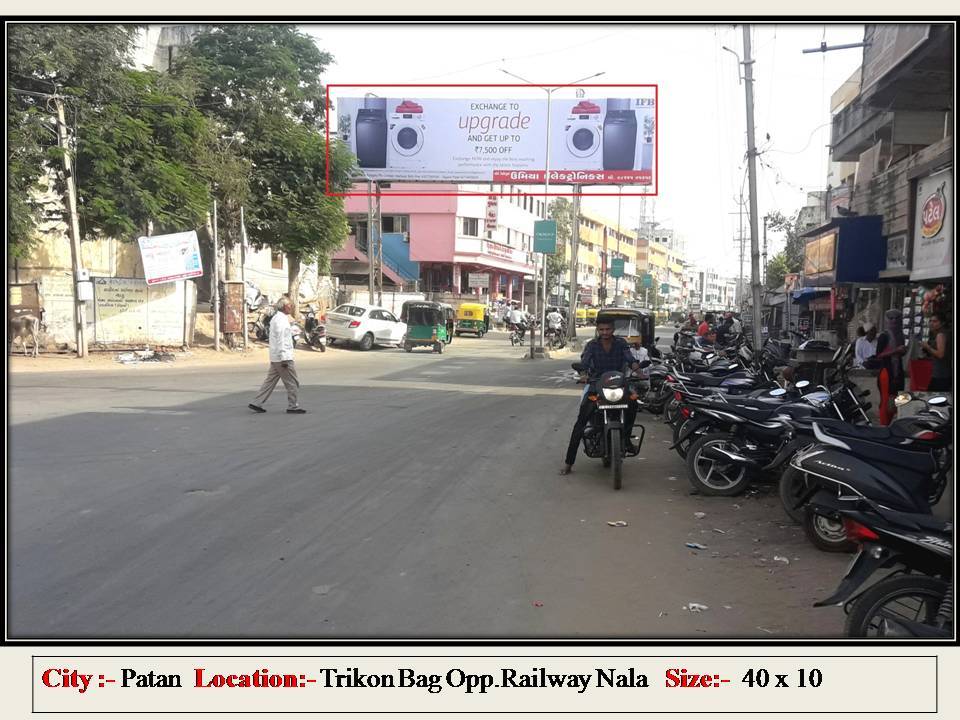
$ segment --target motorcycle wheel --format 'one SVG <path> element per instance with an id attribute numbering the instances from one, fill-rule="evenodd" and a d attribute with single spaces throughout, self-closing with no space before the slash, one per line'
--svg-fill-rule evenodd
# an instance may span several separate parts
<path id="1" fill-rule="evenodd" d="M 847 637 L 885 637 L 892 629 L 897 637 L 903 637 L 902 632 L 897 633 L 897 628 L 886 622 L 886 617 L 896 620 L 898 616 L 904 619 L 932 625 L 940 606 L 948 591 L 948 583 L 942 579 L 918 574 L 906 574 L 884 579 L 863 593 L 854 603 L 846 619 L 844 631 Z"/>
<path id="2" fill-rule="evenodd" d="M 669 424 L 673 424 L 679 415 L 679 405 L 675 399 L 671 399 L 666 405 L 664 411 L 664 421 Z"/>
<path id="3" fill-rule="evenodd" d="M 326 352 L 326 343 L 323 343 L 318 346 L 321 353 L 322 352 Z"/>
<path id="4" fill-rule="evenodd" d="M 689 423 L 696 423 L 697 420 L 686 419 L 673 425 L 673 444 L 676 445 L 675 450 L 681 458 L 686 458 L 690 448 L 693 443 L 697 439 L 698 435 L 692 435 L 685 440 L 682 444 L 677 444 L 680 436 Z"/>
<path id="5" fill-rule="evenodd" d="M 824 552 L 845 553 L 851 553 L 857 549 L 856 544 L 848 540 L 841 519 L 833 518 L 817 513 L 811 508 L 807 507 L 804 512 L 803 527 L 806 535 L 813 545 Z"/>
<path id="6" fill-rule="evenodd" d="M 743 493 L 751 482 L 746 467 L 709 459 L 701 456 L 705 448 L 714 446 L 738 450 L 727 433 L 713 433 L 702 436 L 693 443 L 687 452 L 688 479 L 695 490 L 704 495 L 713 496 L 734 496 Z"/>
<path id="7" fill-rule="evenodd" d="M 437 342 L 434 346 L 434 350 L 439 354 L 443 354 L 443 343 L 439 342 Z"/>
<path id="8" fill-rule="evenodd" d="M 796 507 L 798 502 L 807 489 L 807 484 L 803 473 L 790 466 L 782 473 L 779 482 L 779 494 L 784 511 L 792 521 L 798 524 L 803 523 L 805 515 L 804 507 Z"/>
<path id="9" fill-rule="evenodd" d="M 609 454 L 612 471 L 613 486 L 616 491 L 622 489 L 622 472 L 623 456 L 621 452 L 621 446 L 622 438 L 619 430 L 615 430 L 610 433 L 609 440 Z"/>
<path id="10" fill-rule="evenodd" d="M 411 353 L 413 348 L 412 344 L 409 342 L 405 342 L 403 346 L 403 348 L 407 353 Z"/>

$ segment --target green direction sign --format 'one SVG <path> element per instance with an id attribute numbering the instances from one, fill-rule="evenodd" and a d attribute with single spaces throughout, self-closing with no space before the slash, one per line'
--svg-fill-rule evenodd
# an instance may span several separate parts
<path id="1" fill-rule="evenodd" d="M 666 283 L 662 283 L 660 286 L 660 293 L 663 294 L 669 294 L 670 286 Z"/>
<path id="2" fill-rule="evenodd" d="M 557 241 L 557 224 L 555 220 L 541 220 L 534 223 L 534 251 L 547 254 L 555 254 Z"/>
<path id="3" fill-rule="evenodd" d="M 610 276 L 616 278 L 623 277 L 624 273 L 624 258 L 613 258 L 611 262 Z"/>
<path id="4" fill-rule="evenodd" d="M 653 282 L 653 276 L 649 274 L 643 274 L 642 279 L 642 285 L 646 288 L 652 288 L 654 283 Z"/>

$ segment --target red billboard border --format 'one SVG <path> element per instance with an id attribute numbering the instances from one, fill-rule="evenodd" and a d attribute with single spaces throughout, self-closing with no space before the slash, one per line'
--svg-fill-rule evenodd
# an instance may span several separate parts
<path id="1" fill-rule="evenodd" d="M 368 88 L 372 87 L 385 88 L 432 88 L 489 87 L 532 88 L 561 86 L 575 88 L 653 88 L 655 105 L 655 150 L 656 164 L 654 178 L 654 185 L 658 191 L 651 193 L 604 192 L 586 193 L 523 193 L 528 196 L 561 197 L 657 197 L 659 193 L 659 167 L 660 163 L 659 142 L 659 84 L 552 84 L 548 83 L 534 84 L 513 83 L 509 84 L 409 84 L 392 83 L 380 84 L 361 84 L 335 83 L 326 85 L 325 130 L 325 168 L 326 174 L 325 197 L 371 197 L 377 194 L 364 192 L 330 193 L 330 88 Z M 510 197 L 517 193 L 472 192 L 454 193 L 425 192 L 421 193 L 402 192 L 385 192 L 381 190 L 379 196 L 414 197 L 464 197 L 489 196 Z"/>

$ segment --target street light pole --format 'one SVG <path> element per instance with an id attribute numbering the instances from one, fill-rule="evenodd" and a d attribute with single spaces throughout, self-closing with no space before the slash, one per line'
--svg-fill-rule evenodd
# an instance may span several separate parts
<path id="1" fill-rule="evenodd" d="M 545 87 L 532 82 L 527 79 L 501 68 L 501 72 L 517 79 L 531 86 L 538 87 L 547 93 L 547 117 L 544 192 L 543 219 L 547 220 L 549 215 L 548 211 L 550 178 L 550 132 L 551 108 L 552 92 L 603 75 L 604 71 L 555 87 Z M 537 283 L 538 273 L 535 263 L 535 283 L 534 294 L 535 302 L 534 317 L 540 316 L 540 337 L 542 341 L 545 318 L 547 274 L 547 262 L 546 253 L 541 253 L 542 258 L 543 294 L 543 302 L 538 314 L 536 306 L 539 300 Z M 534 360 L 536 346 L 537 334 L 536 327 L 531 331 L 531 339 L 530 358 Z"/>

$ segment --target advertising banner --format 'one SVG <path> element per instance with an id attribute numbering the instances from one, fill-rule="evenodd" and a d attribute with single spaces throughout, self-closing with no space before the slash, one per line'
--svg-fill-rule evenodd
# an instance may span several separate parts
<path id="1" fill-rule="evenodd" d="M 917 187 L 911 280 L 921 280 L 948 277 L 952 277 L 952 251 L 953 239 L 952 216 L 948 204 L 953 197 L 952 178 L 952 170 L 946 170 L 918 180 Z"/>
<path id="2" fill-rule="evenodd" d="M 468 273 L 468 286 L 472 288 L 489 288 L 489 273 Z"/>
<path id="3" fill-rule="evenodd" d="M 203 276 L 197 235 L 195 231 L 180 233 L 142 237 L 138 238 L 144 269 L 146 284 L 151 285 L 172 282 L 178 280 Z"/>
<path id="4" fill-rule="evenodd" d="M 655 87 L 624 87 L 634 97 L 587 99 L 552 99 L 550 107 L 550 135 L 549 164 L 547 154 L 547 101 L 531 99 L 463 99 L 392 97 L 341 97 L 336 100 L 336 127 L 339 136 L 357 157 L 359 169 L 374 181 L 479 182 L 544 184 L 546 167 L 550 169 L 550 183 L 653 185 L 656 160 L 656 124 Z"/>

